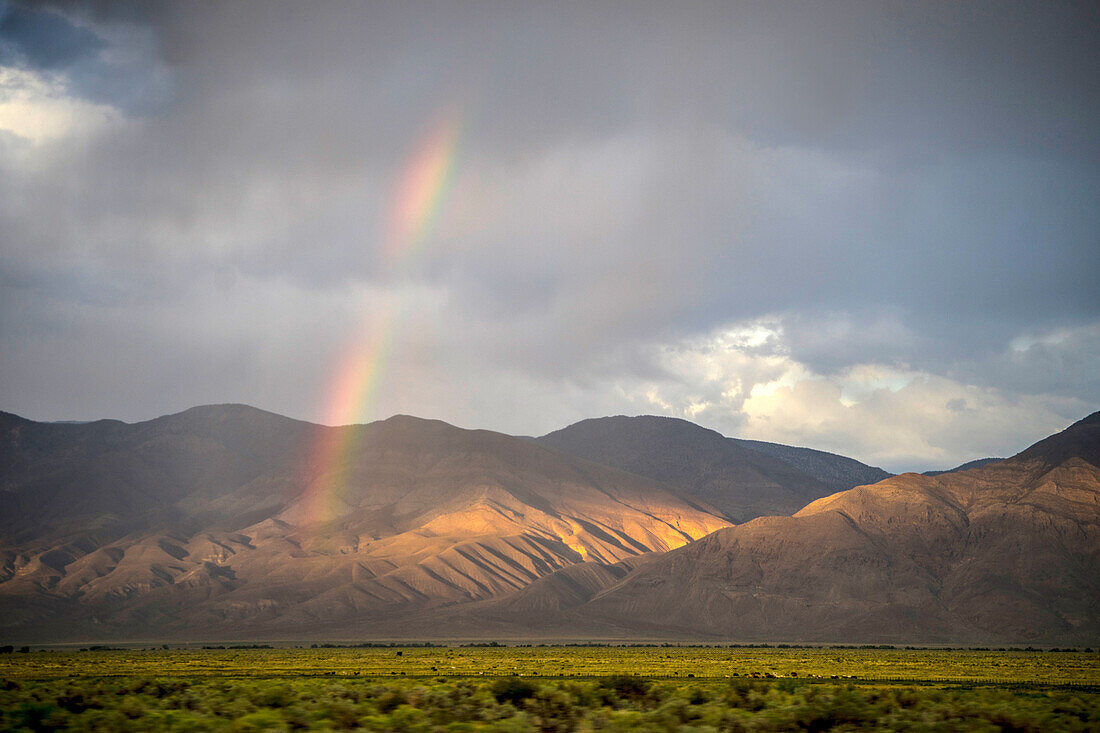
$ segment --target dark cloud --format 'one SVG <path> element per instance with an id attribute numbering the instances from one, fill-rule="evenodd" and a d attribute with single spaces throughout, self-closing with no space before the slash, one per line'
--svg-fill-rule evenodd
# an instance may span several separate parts
<path id="1" fill-rule="evenodd" d="M 106 45 L 103 39 L 87 29 L 75 26 L 63 16 L 49 10 L 37 10 L 30 7 L 16 6 L 0 7 L 0 64 L 8 66 L 25 66 L 52 71 L 65 70 L 80 61 L 92 58 Z"/>
<path id="2" fill-rule="evenodd" d="M 146 115 L 163 109 L 171 94 L 163 65 L 163 52 L 156 40 L 156 30 L 146 24 L 150 19 L 146 13 L 126 12 L 122 5 L 110 12 L 91 13 L 82 5 L 71 3 L 25 3 L 0 4 L 0 65 L 59 75 L 64 81 L 65 92 L 78 98 L 111 105 L 129 114 Z M 99 23 L 91 22 L 94 17 L 102 18 Z"/>

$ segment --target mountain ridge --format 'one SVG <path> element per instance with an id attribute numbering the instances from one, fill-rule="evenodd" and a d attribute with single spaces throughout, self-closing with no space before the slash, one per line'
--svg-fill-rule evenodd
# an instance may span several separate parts
<path id="1" fill-rule="evenodd" d="M 899 643 L 1095 643 L 1100 635 L 1100 412 L 1002 462 L 936 476 L 905 474 L 838 492 L 793 467 L 694 424 L 669 418 L 606 418 L 562 430 L 593 450 L 615 447 L 641 469 L 671 482 L 586 459 L 542 441 L 400 415 L 365 425 L 330 427 L 295 420 L 239 404 L 201 407 L 143 422 L 39 423 L 0 412 L 0 635 L 32 642 L 126 638 L 233 639 L 320 638 L 664 638 Z M 787 500 L 802 489 L 809 500 L 786 516 L 759 516 L 736 526 L 729 518 L 762 486 Z M 590 427 L 613 433 L 594 441 Z"/>
<path id="2" fill-rule="evenodd" d="M 939 470 L 931 470 L 922 472 L 922 475 L 933 476 L 984 467 L 989 464 L 1003 460 L 1004 458 L 994 457 L 976 459 L 969 461 L 949 469 Z"/>
<path id="3" fill-rule="evenodd" d="M 34 608 L 48 608 L 52 617 L 88 630 L 91 616 L 110 629 L 125 626 L 189 633 L 188 629 L 306 625 L 506 595 L 557 569 L 588 560 L 610 564 L 691 541 L 729 523 L 719 513 L 661 483 L 580 459 L 532 442 L 490 431 L 460 429 L 442 422 L 400 415 L 363 426 L 323 427 L 240 406 L 203 407 L 137 424 L 58 426 L 7 419 L 1 447 L 4 513 L 0 523 L 0 608 L 15 626 L 33 624 Z"/>
<path id="4" fill-rule="evenodd" d="M 814 498 L 830 493 L 829 487 L 785 462 L 760 452 L 742 447 L 716 432 L 681 419 L 661 416 L 616 416 L 584 420 L 535 439 L 537 443 L 550 446 L 570 454 L 683 488 L 692 495 L 721 510 L 731 521 L 740 522 L 765 514 L 790 514 Z"/>
<path id="5" fill-rule="evenodd" d="M 843 490 L 857 485 L 874 483 L 894 475 L 878 467 L 868 465 L 849 457 L 821 450 L 739 438 L 728 439 L 743 446 L 775 457 L 814 477 L 835 491 Z"/>
<path id="6" fill-rule="evenodd" d="M 1094 641 L 1100 636 L 1100 454 L 1100 415 L 1094 415 L 1006 460 L 979 469 L 934 477 L 906 474 L 816 500 L 791 517 L 765 517 L 716 532 L 691 545 L 664 554 L 576 609 L 581 616 L 628 625 L 654 618 L 676 619 L 668 628 L 750 639 L 780 638 L 811 641 L 846 639 L 871 642 L 1032 639 Z"/>

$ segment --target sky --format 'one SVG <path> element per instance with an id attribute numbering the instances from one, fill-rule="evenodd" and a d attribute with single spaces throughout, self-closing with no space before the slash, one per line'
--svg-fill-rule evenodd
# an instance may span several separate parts
<path id="1" fill-rule="evenodd" d="M 977 457 L 1010 455 L 1100 408 L 1100 10 L 1096 3 L 372 2 L 14 3 L 0 0 L 0 409 L 38 420 L 147 419 L 201 404 L 236 402 L 326 424 L 365 422 L 403 413 L 515 434 L 538 435 L 588 417 L 618 414 L 672 414 L 734 436 L 828 449 L 894 471 L 945 468 Z"/>

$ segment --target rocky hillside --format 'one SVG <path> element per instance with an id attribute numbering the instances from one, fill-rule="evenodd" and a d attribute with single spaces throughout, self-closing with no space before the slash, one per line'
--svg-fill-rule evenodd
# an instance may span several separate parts
<path id="1" fill-rule="evenodd" d="M 791 517 L 767 517 L 718 531 L 694 544 L 668 553 L 629 574 L 576 608 L 580 617 L 653 633 L 702 633 L 741 639 L 835 640 L 868 642 L 1069 640 L 1094 644 L 1100 637 L 1100 416 L 1100 412 L 1006 460 L 968 471 L 932 476 L 907 474 L 819 499 Z"/>
<path id="2" fill-rule="evenodd" d="M 4 469 L 0 495 L 0 632 L 56 634 L 244 633 L 261 629 L 305 632 L 313 626 L 506 595 L 557 569 L 584 562 L 610 565 L 642 554 L 670 550 L 730 524 L 718 511 L 657 482 L 583 460 L 522 439 L 491 432 L 461 430 L 441 422 L 401 416 L 368 425 L 326 429 L 241 406 L 215 406 L 134 425 L 106 421 L 81 425 L 41 424 L 3 415 L 0 462 Z"/>

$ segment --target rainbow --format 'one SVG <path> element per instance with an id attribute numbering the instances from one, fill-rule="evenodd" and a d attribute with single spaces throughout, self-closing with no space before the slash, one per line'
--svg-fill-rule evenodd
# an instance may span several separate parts
<path id="1" fill-rule="evenodd" d="M 386 249 L 387 260 L 392 264 L 400 263 L 411 255 L 431 234 L 453 175 L 460 129 L 460 117 L 455 111 L 443 116 L 407 164 L 400 179 L 390 211 Z"/>
<path id="2" fill-rule="evenodd" d="M 326 391 L 323 422 L 331 427 L 323 428 L 313 452 L 313 479 L 303 495 L 301 520 L 309 524 L 328 521 L 340 515 L 350 488 L 349 480 L 359 432 L 342 428 L 364 419 L 369 413 L 402 315 L 400 307 L 371 313 L 344 350 L 336 365 Z M 383 243 L 384 264 L 395 272 L 407 264 L 418 249 L 430 238 L 452 182 L 461 128 L 461 116 L 454 109 L 443 115 L 408 158 L 398 178 L 386 217 L 386 233 Z"/>

